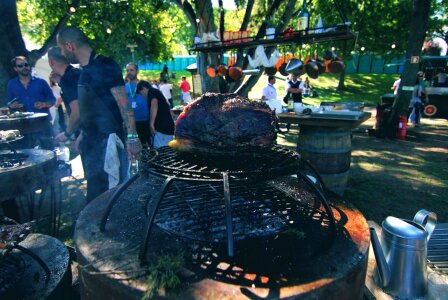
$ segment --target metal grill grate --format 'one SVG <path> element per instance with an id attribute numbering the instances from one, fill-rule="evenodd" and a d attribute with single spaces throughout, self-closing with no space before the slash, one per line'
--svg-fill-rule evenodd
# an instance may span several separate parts
<path id="1" fill-rule="evenodd" d="M 278 187 L 278 183 L 262 182 L 258 184 L 246 185 L 230 185 L 230 191 L 232 207 L 233 238 L 237 241 L 252 238 L 271 236 L 292 228 L 305 228 L 311 226 L 302 224 L 305 219 L 307 223 L 314 222 L 318 228 L 326 228 L 327 232 L 326 239 L 329 234 L 329 216 L 318 208 L 310 206 L 309 202 L 313 203 L 313 195 L 306 191 L 302 190 L 301 195 L 289 193 Z M 160 228 L 170 233 L 186 238 L 212 242 L 225 242 L 227 234 L 226 220 L 223 215 L 225 208 L 223 186 L 219 184 L 201 184 L 193 185 L 182 182 L 177 182 L 166 193 L 158 211 L 155 222 Z"/>
<path id="2" fill-rule="evenodd" d="M 10 153 L 0 154 L 0 169 L 3 168 L 13 168 L 22 165 L 25 160 L 29 157 L 25 154 L 21 153 L 16 153 L 12 152 Z"/>
<path id="3" fill-rule="evenodd" d="M 427 257 L 429 266 L 435 271 L 439 271 L 445 274 L 448 274 L 448 223 L 440 223 L 442 224 L 437 224 L 431 237 L 428 243 L 428 255 Z"/>
<path id="4" fill-rule="evenodd" d="M 141 159 L 143 169 L 153 174 L 167 177 L 174 176 L 179 179 L 190 180 L 205 180 L 209 181 L 213 180 L 222 181 L 222 172 L 228 172 L 230 180 L 253 180 L 274 178 L 283 175 L 294 174 L 298 169 L 300 160 L 300 156 L 297 152 L 278 146 L 267 149 L 260 149 L 259 153 L 247 155 L 243 153 L 239 156 L 212 156 L 190 153 L 185 153 L 179 152 L 169 147 L 163 147 L 156 150 L 152 150 L 144 152 Z"/>

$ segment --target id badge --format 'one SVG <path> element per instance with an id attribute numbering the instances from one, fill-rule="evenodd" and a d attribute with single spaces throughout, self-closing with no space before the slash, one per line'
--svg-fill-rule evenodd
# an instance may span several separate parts
<path id="1" fill-rule="evenodd" d="M 133 109 L 137 108 L 137 104 L 134 100 L 131 105 L 131 106 Z"/>

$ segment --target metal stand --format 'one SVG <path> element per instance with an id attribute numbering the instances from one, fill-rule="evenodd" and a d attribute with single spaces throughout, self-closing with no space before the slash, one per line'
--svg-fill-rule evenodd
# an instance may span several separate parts
<path id="1" fill-rule="evenodd" d="M 232 202 L 230 188 L 230 179 L 242 182 L 247 182 L 249 177 L 242 171 L 240 175 L 236 172 L 231 174 L 229 170 L 216 171 L 216 168 L 209 172 L 201 170 L 194 170 L 197 166 L 190 167 L 188 163 L 183 161 L 178 164 L 175 158 L 172 160 L 174 165 L 180 165 L 183 167 L 177 167 L 175 174 L 171 173 L 162 165 L 158 165 L 156 159 L 159 154 L 157 152 L 151 161 L 154 167 L 148 167 L 146 171 L 159 178 L 164 178 L 164 181 L 155 197 L 149 198 L 145 205 L 145 214 L 147 218 L 144 231 L 143 241 L 140 247 L 139 258 L 142 263 L 146 262 L 146 257 L 149 245 L 149 240 L 156 215 L 164 197 L 168 192 L 171 186 L 174 181 L 205 183 L 222 182 L 223 190 L 222 196 L 224 201 L 225 211 L 225 220 L 227 235 L 227 250 L 229 258 L 234 256 L 234 234 L 232 214 Z M 334 215 L 325 195 L 325 187 L 321 178 L 313 167 L 308 162 L 304 161 L 303 165 L 310 168 L 311 172 L 305 172 L 302 165 L 303 170 L 299 170 L 301 166 L 295 165 L 297 169 L 294 170 L 290 167 L 295 164 L 285 165 L 283 176 L 285 176 L 296 173 L 298 180 L 303 180 L 306 185 L 313 191 L 318 200 L 315 205 L 319 207 L 322 205 L 328 216 L 329 227 L 331 232 L 335 234 L 336 228 Z M 136 174 L 114 191 L 102 218 L 99 231 L 104 232 L 106 224 L 112 209 L 122 193 L 138 178 L 138 174 Z M 273 172 L 269 176 L 277 177 L 281 175 Z M 311 176 L 315 178 L 316 183 L 311 180 Z M 165 161 L 165 157 L 161 157 L 161 161 Z M 287 156 L 289 159 L 290 155 L 288 152 Z M 241 177 L 236 176 L 237 173 Z"/>

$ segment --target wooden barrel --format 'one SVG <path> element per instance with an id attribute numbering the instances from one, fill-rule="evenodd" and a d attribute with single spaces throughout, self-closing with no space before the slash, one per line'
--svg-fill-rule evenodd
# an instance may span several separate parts
<path id="1" fill-rule="evenodd" d="M 351 132 L 349 128 L 313 127 L 315 126 L 301 126 L 298 141 L 297 149 L 303 159 L 308 160 L 314 168 L 318 171 L 322 178 L 326 187 L 333 192 L 342 196 L 346 187 L 351 160 Z"/>

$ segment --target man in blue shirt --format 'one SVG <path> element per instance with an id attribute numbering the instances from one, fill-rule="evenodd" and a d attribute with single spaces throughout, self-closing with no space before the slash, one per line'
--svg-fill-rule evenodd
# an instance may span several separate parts
<path id="1" fill-rule="evenodd" d="M 126 65 L 126 77 L 127 81 L 125 85 L 126 91 L 132 108 L 134 112 L 136 128 L 137 133 L 140 140 L 143 145 L 147 144 L 151 144 L 150 137 L 149 117 L 148 106 L 147 100 L 141 95 L 136 92 L 136 88 L 138 81 L 138 66 L 134 63 L 131 62 Z"/>
<path id="2" fill-rule="evenodd" d="M 10 108 L 18 110 L 22 108 L 24 112 L 48 113 L 48 121 L 50 121 L 51 117 L 49 113 L 49 108 L 54 105 L 56 100 L 49 85 L 45 80 L 31 76 L 31 68 L 25 56 L 17 56 L 11 60 L 13 69 L 17 72 L 18 76 L 9 81 L 7 87 L 7 102 L 9 102 L 16 98 L 16 101 L 10 105 Z M 53 149 L 50 122 L 48 122 L 48 126 L 40 132 L 28 136 L 25 143 L 26 147 L 34 147 L 37 142 L 45 149 Z"/>
<path id="3" fill-rule="evenodd" d="M 49 113 L 49 108 L 54 105 L 56 99 L 53 94 L 51 89 L 45 80 L 31 76 L 31 68 L 26 57 L 18 56 L 13 58 L 11 62 L 14 69 L 17 73 L 19 75 L 9 81 L 7 87 L 7 103 L 15 98 L 18 100 L 11 105 L 11 108 L 16 109 L 23 107 L 24 111 L 29 112 L 38 112 Z"/>

